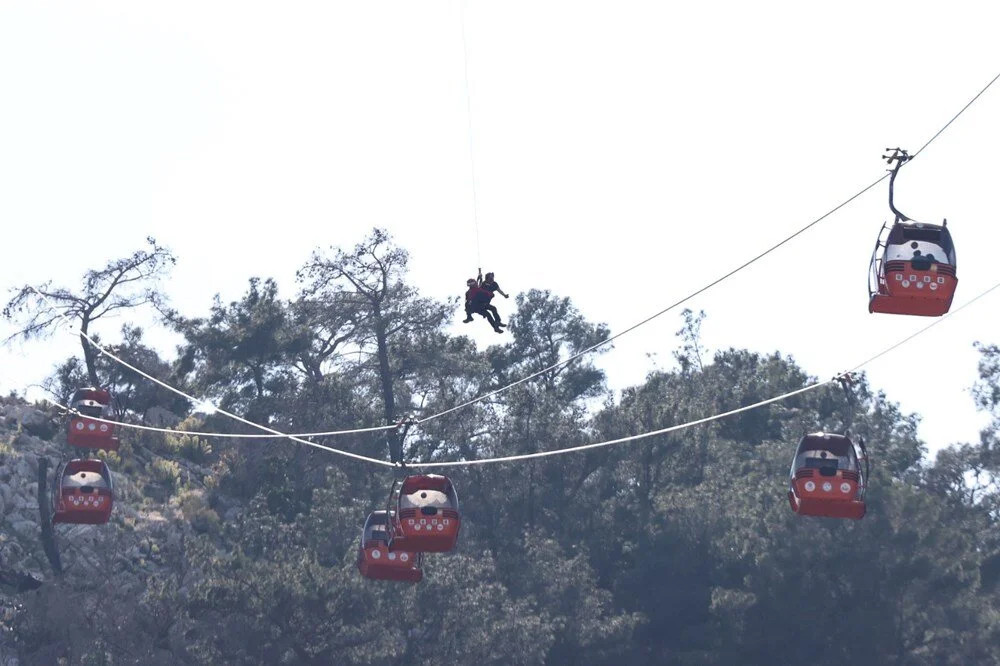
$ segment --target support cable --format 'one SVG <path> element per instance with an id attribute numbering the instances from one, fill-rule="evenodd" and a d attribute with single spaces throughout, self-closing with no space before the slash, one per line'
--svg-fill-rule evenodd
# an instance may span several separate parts
<path id="1" fill-rule="evenodd" d="M 408 462 L 407 466 L 415 468 L 444 467 L 457 467 L 521 461 L 583 451 L 631 442 L 681 430 L 752 410 L 772 403 L 781 401 L 816 389 L 836 381 L 841 377 L 857 371 L 929 330 L 943 321 L 1000 287 L 1000 281 L 974 298 L 912 334 L 900 340 L 850 369 L 827 380 L 818 382 L 793 391 L 719 414 L 645 433 L 594 443 L 539 452 L 466 461 L 425 462 Z"/>
<path id="2" fill-rule="evenodd" d="M 337 454 L 385 466 L 400 468 L 463 467 L 477 465 L 514 462 L 583 451 L 636 441 L 693 427 L 745 412 L 809 392 L 857 372 L 864 367 L 904 345 L 970 306 L 1000 287 L 999 282 L 975 297 L 906 337 L 901 339 L 851 368 L 832 377 L 780 395 L 718 414 L 648 432 L 600 442 L 538 452 L 472 460 L 447 461 L 407 462 L 405 466 L 350 453 L 301 439 L 293 435 L 285 434 L 239 419 L 244 422 L 274 433 L 273 437 L 287 438 Z M 113 424 L 121 427 L 179 435 L 220 436 L 234 437 L 232 434 L 200 433 L 117 422 L 86 416 L 91 420 Z M 68 412 L 83 416 L 74 410 L 53 402 L 58 407 Z M 408 420 L 407 425 L 414 425 L 414 420 Z"/>
<path id="3" fill-rule="evenodd" d="M 416 419 L 417 424 L 427 422 L 497 395 L 543 374 L 567 364 L 615 340 L 681 305 L 746 268 L 789 242 L 853 201 L 887 178 L 891 174 L 887 173 L 841 203 L 777 243 L 713 281 L 656 313 L 604 340 L 546 368 L 499 388 L 450 408 L 421 419 Z M 56 309 L 54 303 L 43 293 L 29 285 L 32 290 L 50 305 L 70 328 L 70 332 L 83 338 L 102 354 L 166 389 L 197 404 L 205 402 L 187 394 L 146 373 L 109 352 L 88 336 L 79 331 L 67 317 Z M 251 422 L 237 415 L 216 407 L 215 411 L 247 425 L 264 431 L 269 434 L 262 436 L 286 438 L 347 456 L 391 466 L 391 463 L 323 446 L 300 438 L 304 435 L 286 434 L 265 426 Z M 910 157 L 911 161 L 935 140 L 1000 78 L 999 73 L 916 152 Z M 330 436 L 381 431 L 393 429 L 396 424 L 366 428 L 305 434 L 305 436 Z M 220 433 L 206 433 L 205 436 L 220 436 Z M 464 43 L 464 21 L 463 17 L 463 47 Z"/>
<path id="4" fill-rule="evenodd" d="M 107 357 L 167 390 L 188 400 L 195 404 L 205 404 L 207 401 L 201 400 L 154 377 L 108 351 L 95 342 L 90 336 L 78 330 L 66 316 L 56 308 L 54 303 L 40 291 L 29 285 L 28 287 L 49 304 L 65 324 L 69 325 L 69 331 L 72 335 L 81 337 Z M 316 448 L 347 457 L 384 466 L 393 467 L 393 463 L 330 447 L 290 434 L 286 434 L 266 426 L 248 420 L 233 413 L 213 405 L 215 411 L 246 425 L 266 432 L 273 436 L 285 438 Z M 162 429 L 161 431 L 170 432 L 177 434 L 185 434 L 184 431 Z M 391 429 L 396 427 L 396 424 L 377 429 Z M 129 424 L 114 422 L 127 428 Z M 144 425 L 145 430 L 150 428 Z"/>
<path id="5" fill-rule="evenodd" d="M 419 420 L 421 423 L 432 420 L 497 395 L 509 389 L 567 364 L 603 346 L 672 310 L 733 276 L 781 247 L 805 232 L 870 190 L 890 176 L 888 172 L 833 208 L 780 241 L 706 285 L 650 316 L 610 337 L 550 366 L 502 387 L 443 411 Z M 1000 78 L 999 73 L 918 150 L 908 159 L 913 160 L 934 141 Z"/>
<path id="6" fill-rule="evenodd" d="M 711 282 L 659 311 L 615 334 L 567 358 L 495 390 L 419 420 L 422 423 L 435 419 L 497 395 L 546 373 L 563 366 L 605 345 L 646 324 L 701 294 L 739 272 L 792 240 L 865 193 L 887 178 L 889 173 L 881 177 L 826 213 L 754 257 Z"/>
<path id="7" fill-rule="evenodd" d="M 956 120 L 994 84 L 1000 77 L 1000 72 L 982 89 L 957 113 L 936 133 L 909 158 L 914 159 L 926 148 L 933 142 Z"/>

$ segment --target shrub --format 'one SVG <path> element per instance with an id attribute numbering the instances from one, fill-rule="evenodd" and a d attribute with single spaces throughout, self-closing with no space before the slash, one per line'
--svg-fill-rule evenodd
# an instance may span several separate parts
<path id="1" fill-rule="evenodd" d="M 221 520 L 217 512 L 208 505 L 203 492 L 199 491 L 187 491 L 181 494 L 179 502 L 180 509 L 184 517 L 192 526 L 196 532 L 217 535 L 221 526 Z"/>
<path id="2" fill-rule="evenodd" d="M 164 459 L 157 459 L 152 462 L 151 472 L 154 479 L 169 489 L 174 490 L 178 487 L 180 479 L 180 466 L 176 462 Z"/>
<path id="3" fill-rule="evenodd" d="M 203 439 L 193 435 L 167 435 L 165 443 L 168 451 L 173 454 L 181 456 L 195 463 L 202 463 L 206 462 L 211 454 L 212 450 L 211 444 L 207 439 Z"/>

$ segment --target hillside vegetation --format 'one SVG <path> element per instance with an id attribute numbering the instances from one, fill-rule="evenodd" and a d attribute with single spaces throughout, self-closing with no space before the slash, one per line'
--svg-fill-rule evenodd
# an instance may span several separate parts
<path id="1" fill-rule="evenodd" d="M 106 454 L 116 484 L 116 509 L 105 526 L 56 526 L 62 573 L 55 571 L 40 538 L 37 477 L 40 460 L 53 467 L 70 454 L 60 410 L 11 397 L 0 404 L 0 664 L 543 664 L 961 664 L 1000 664 L 1000 491 L 993 481 L 1000 465 L 1000 349 L 984 345 L 975 399 L 996 417 L 979 442 L 953 446 L 929 462 L 916 435 L 917 415 L 904 414 L 862 376 L 849 388 L 832 385 L 710 424 L 624 445 L 529 461 L 448 470 L 462 500 L 463 528 L 456 552 L 426 557 L 424 582 L 414 585 L 363 580 L 354 566 L 360 528 L 369 511 L 384 507 L 394 472 L 284 440 L 228 440 L 124 430 L 121 451 Z M 288 433 L 382 425 L 436 413 L 536 372 L 609 336 L 606 326 L 587 320 L 568 298 L 535 289 L 506 302 L 509 330 L 484 352 L 449 328 L 461 305 L 428 299 L 406 281 L 406 253 L 378 229 L 354 249 L 318 252 L 301 268 L 296 297 L 281 300 L 273 280 L 253 278 L 242 298 L 195 317 L 155 299 L 167 325 L 184 336 L 175 358 L 165 359 L 144 343 L 143 330 L 127 324 L 112 351 L 145 371 L 246 418 Z M 686 312 L 671 370 L 653 370 L 642 384 L 613 395 L 589 355 L 488 399 L 408 430 L 319 438 L 324 444 L 383 459 L 457 460 L 539 451 L 647 432 L 731 409 L 800 388 L 812 380 L 789 356 L 730 349 L 708 352 L 698 338 L 701 316 Z M 858 522 L 796 517 L 786 500 L 789 461 L 801 435 L 819 430 L 863 436 L 873 457 L 867 516 Z M 191 404 L 95 353 L 82 354 L 57 367 L 49 386 L 63 400 L 95 376 L 115 393 L 118 419 L 190 430 L 256 432 L 221 416 L 195 413 Z M 166 251 L 154 244 L 157 267 L 136 283 L 156 293 Z"/>

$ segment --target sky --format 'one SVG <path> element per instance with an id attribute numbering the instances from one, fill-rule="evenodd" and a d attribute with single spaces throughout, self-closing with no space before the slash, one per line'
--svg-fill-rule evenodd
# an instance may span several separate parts
<path id="1" fill-rule="evenodd" d="M 918 149 L 1000 71 L 995 35 L 1000 9 L 992 3 L 844 2 L 825 6 L 796 2 L 481 1 L 371 2 L 13 2 L 0 3 L 0 289 L 48 281 L 71 288 L 86 270 L 132 252 L 151 234 L 180 259 L 163 287 L 175 307 L 188 316 L 205 315 L 216 293 L 226 302 L 241 296 L 251 276 L 274 277 L 286 298 L 296 295 L 295 272 L 317 248 L 352 247 L 374 226 L 385 227 L 411 255 L 411 280 L 423 293 L 441 299 L 458 296 L 480 265 L 511 294 L 539 287 L 570 298 L 586 317 L 620 331 L 718 277 L 846 199 L 885 173 L 879 157 L 887 145 Z M 708 314 L 701 332 L 709 350 L 734 347 L 789 354 L 810 374 L 824 379 L 849 368 L 931 322 L 921 318 L 870 315 L 867 311 L 867 267 L 879 228 L 888 218 L 887 181 L 774 253 L 687 304 Z M 998 205 L 993 192 L 1000 177 L 1000 82 L 899 174 L 896 206 L 914 219 L 937 223 L 947 217 L 959 257 L 956 307 L 1000 281 Z M 978 358 L 973 341 L 1000 342 L 997 292 L 865 368 L 873 385 L 923 419 L 919 431 L 932 452 L 954 442 L 975 441 L 985 421 L 970 397 Z M 651 370 L 672 367 L 680 312 L 667 314 L 616 341 L 598 360 L 616 390 L 642 381 Z M 33 390 L 59 360 L 79 351 L 76 340 L 60 335 L 0 351 L 0 392 Z M 482 347 L 498 340 L 484 324 L 462 326 L 457 308 L 453 332 L 472 335 Z M 152 340 L 169 356 L 177 339 L 151 329 Z M 98 326 L 103 339 L 114 340 L 122 319 Z M 468 88 L 463 57 L 462 13 L 467 47 Z M 500 299 L 504 317 L 514 303 Z"/>

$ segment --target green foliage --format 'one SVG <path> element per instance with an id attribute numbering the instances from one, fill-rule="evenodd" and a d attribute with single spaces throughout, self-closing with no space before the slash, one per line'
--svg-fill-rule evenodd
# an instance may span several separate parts
<path id="1" fill-rule="evenodd" d="M 985 345 L 977 342 L 975 346 L 981 356 L 979 366 L 980 379 L 974 387 L 974 396 L 980 408 L 991 412 L 996 416 L 1000 401 L 1000 346 L 995 344 Z"/>
<path id="2" fill-rule="evenodd" d="M 20 337 L 26 340 L 48 337 L 66 318 L 76 322 L 81 332 L 96 340 L 92 326 L 105 316 L 115 316 L 149 304 L 162 311 L 165 307 L 165 299 L 157 284 L 175 263 L 176 259 L 169 249 L 159 246 L 153 237 L 146 237 L 148 248 L 142 248 L 125 257 L 111 260 L 103 267 L 87 271 L 73 290 L 53 286 L 49 283 L 38 285 L 27 285 L 14 289 L 14 295 L 2 310 L 2 316 L 16 323 L 18 330 L 9 340 Z M 86 370 L 86 380 L 75 386 L 101 386 L 107 384 L 107 378 L 99 373 L 98 362 L 101 355 L 81 336 L 81 349 Z M 66 366 L 66 377 L 80 367 Z"/>
<path id="3" fill-rule="evenodd" d="M 103 355 L 96 360 L 102 377 L 108 377 L 104 385 L 113 392 L 115 413 L 120 415 L 132 414 L 143 417 L 150 408 L 156 407 L 178 415 L 183 415 L 191 408 L 186 399 L 150 381 L 129 368 Z M 144 343 L 144 330 L 126 323 L 121 329 L 122 342 L 108 347 L 111 352 L 131 365 L 141 369 L 146 373 L 177 385 L 181 383 L 174 375 L 172 366 L 161 358 L 158 352 Z"/>
<path id="4" fill-rule="evenodd" d="M 116 468 L 120 468 L 122 461 L 122 457 L 119 452 L 102 450 L 98 452 L 98 457 L 106 462 L 110 466 Z"/>
<path id="5" fill-rule="evenodd" d="M 368 512 L 384 507 L 393 473 L 280 440 L 212 441 L 192 435 L 137 434 L 122 442 L 121 464 L 137 487 L 169 489 L 162 506 L 128 507 L 97 541 L 107 550 L 25 602 L 14 631 L 23 663 L 88 663 L 110 654 L 113 663 L 490 664 L 890 664 L 895 666 L 1000 663 L 1000 450 L 997 418 L 978 441 L 944 450 L 931 465 L 916 434 L 917 416 L 904 413 L 861 375 L 849 387 L 828 386 L 717 422 L 625 445 L 517 464 L 452 469 L 449 473 L 462 495 L 463 525 L 457 552 L 425 555 L 423 583 L 411 585 L 364 580 L 354 567 L 360 530 Z M 238 413 L 290 433 L 384 424 L 390 415 L 438 413 L 606 340 L 608 328 L 586 320 L 569 299 L 539 289 L 518 295 L 506 339 L 483 352 L 447 328 L 448 305 L 425 298 L 407 281 L 407 254 L 378 229 L 353 249 L 316 253 L 300 273 L 302 294 L 283 302 L 273 281 L 252 280 L 246 295 L 200 319 L 173 318 L 186 337 L 176 375 Z M 716 414 L 802 387 L 814 380 L 789 357 L 732 348 L 710 353 L 699 341 L 704 313 L 683 312 L 675 368 L 652 371 L 645 381 L 614 396 L 589 356 L 410 431 L 405 443 L 379 432 L 338 437 L 329 444 L 367 455 L 385 456 L 387 443 L 420 459 L 466 459 L 550 449 L 646 432 Z M 820 430 L 865 437 L 874 462 L 865 520 L 857 522 L 798 517 L 787 508 L 788 464 L 799 437 Z M 984 346 L 976 397 L 982 409 L 996 415 L 1000 364 L 995 346 Z M 182 421 L 181 430 L 232 429 L 232 423 L 213 416 Z M 139 335 L 129 349 L 143 359 Z M 146 401 L 136 384 L 135 405 Z"/>
<path id="6" fill-rule="evenodd" d="M 196 532 L 204 534 L 218 535 L 221 529 L 221 521 L 217 512 L 210 507 L 203 491 L 188 490 L 180 493 L 178 497 L 178 504 L 184 519 L 188 521 Z"/>
<path id="7" fill-rule="evenodd" d="M 0 440 L 0 462 L 6 461 L 14 452 L 13 445 L 17 437 L 17 433 L 13 433 Z"/>
<path id="8" fill-rule="evenodd" d="M 179 369 L 182 377 L 194 373 L 194 387 L 207 394 L 219 397 L 223 408 L 247 411 L 251 419 L 266 421 L 274 410 L 271 397 L 293 387 L 293 380 L 288 366 L 305 343 L 297 329 L 288 326 L 288 306 L 277 297 L 277 284 L 271 279 L 263 280 L 250 278 L 248 291 L 241 299 L 224 306 L 217 297 L 208 318 L 185 319 L 175 316 L 172 323 L 188 340 L 179 362 Z"/>
<path id="9" fill-rule="evenodd" d="M 205 463 L 209 461 L 212 451 L 212 446 L 208 439 L 199 437 L 194 435 L 166 435 L 165 440 L 166 450 L 175 456 L 183 457 L 195 463 Z"/>
<path id="10" fill-rule="evenodd" d="M 701 341 L 701 325 L 707 315 L 703 310 L 696 313 L 686 307 L 681 314 L 685 325 L 675 333 L 682 341 L 681 348 L 674 352 L 674 356 L 680 367 L 681 374 L 688 375 L 696 370 L 700 372 L 704 370 L 704 352 Z"/>
<path id="11" fill-rule="evenodd" d="M 161 458 L 157 458 L 150 464 L 150 470 L 152 477 L 157 483 L 161 484 L 171 491 L 175 490 L 179 486 L 181 474 L 180 467 L 177 462 Z"/>
<path id="12" fill-rule="evenodd" d="M 132 477 L 136 477 L 142 474 L 142 463 L 135 454 L 132 435 L 120 437 L 119 447 L 117 454 L 120 460 L 115 469 L 125 475 Z"/>

